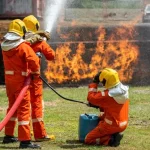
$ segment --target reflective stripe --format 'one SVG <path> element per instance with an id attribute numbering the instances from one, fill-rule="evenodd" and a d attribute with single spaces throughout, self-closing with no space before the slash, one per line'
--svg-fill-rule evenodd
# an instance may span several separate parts
<path id="1" fill-rule="evenodd" d="M 89 92 L 97 92 L 97 89 L 95 88 L 89 88 Z"/>
<path id="2" fill-rule="evenodd" d="M 17 118 L 16 117 L 12 117 L 11 116 L 10 121 L 17 121 Z"/>
<path id="3" fill-rule="evenodd" d="M 40 71 L 35 71 L 37 72 L 31 72 L 31 74 L 38 74 L 36 75 L 40 74 Z"/>
<path id="4" fill-rule="evenodd" d="M 22 77 L 23 76 L 27 76 L 28 74 L 28 72 L 21 72 Z"/>
<path id="5" fill-rule="evenodd" d="M 112 125 L 112 121 L 107 119 L 106 117 L 105 119 L 104 119 L 107 124 Z"/>
<path id="6" fill-rule="evenodd" d="M 43 121 L 43 118 L 35 118 L 37 119 L 32 119 L 33 124 L 35 122 L 39 122 Z"/>
<path id="7" fill-rule="evenodd" d="M 127 125 L 127 121 L 123 121 L 125 122 L 120 122 L 119 125 L 121 127 Z"/>
<path id="8" fill-rule="evenodd" d="M 101 92 L 102 96 L 105 96 L 105 92 Z"/>
<path id="9" fill-rule="evenodd" d="M 100 143 L 100 138 L 97 138 L 96 140 L 96 144 L 99 145 Z"/>
<path id="10" fill-rule="evenodd" d="M 5 71 L 5 74 L 12 75 L 14 75 L 14 71 Z"/>
<path id="11" fill-rule="evenodd" d="M 127 125 L 127 121 L 123 121 L 125 122 L 119 122 L 119 126 L 122 127 L 126 125 Z M 106 117 L 105 119 L 104 119 L 107 124 L 112 125 L 112 121 L 107 119 Z"/>
<path id="12" fill-rule="evenodd" d="M 29 123 L 29 121 L 20 121 L 19 120 L 18 125 L 28 125 Z"/>
<path id="13" fill-rule="evenodd" d="M 14 71 L 5 71 L 5 74 L 10 75 L 14 75 Z M 21 75 L 23 76 L 27 76 L 28 74 L 28 72 L 23 72 L 22 70 Z"/>

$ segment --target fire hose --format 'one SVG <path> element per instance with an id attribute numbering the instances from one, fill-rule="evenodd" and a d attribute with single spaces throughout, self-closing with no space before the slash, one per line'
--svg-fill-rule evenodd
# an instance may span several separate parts
<path id="1" fill-rule="evenodd" d="M 40 76 L 41 80 L 55 93 L 62 98 L 68 101 L 70 101 L 84 104 L 88 106 L 88 107 L 99 108 L 98 106 L 95 106 L 89 103 L 87 103 L 80 101 L 67 98 L 58 93 L 50 84 L 48 84 L 44 78 Z M 42 58 L 42 56 L 41 52 L 37 52 L 36 55 L 40 58 Z"/>
<path id="2" fill-rule="evenodd" d="M 95 106 L 91 104 L 86 103 L 81 101 L 75 100 L 68 98 L 65 97 L 58 93 L 51 85 L 46 82 L 44 78 L 40 76 L 41 80 L 54 92 L 59 96 L 65 100 L 73 102 L 80 103 L 87 105 L 88 107 L 99 108 L 98 106 Z"/>
<path id="3" fill-rule="evenodd" d="M 31 78 L 30 80 L 30 76 L 28 76 L 25 81 L 23 87 L 18 96 L 15 102 L 5 117 L 0 123 L 0 131 L 1 131 L 10 119 L 12 115 L 13 115 L 20 104 L 28 88 L 30 84 Z"/>

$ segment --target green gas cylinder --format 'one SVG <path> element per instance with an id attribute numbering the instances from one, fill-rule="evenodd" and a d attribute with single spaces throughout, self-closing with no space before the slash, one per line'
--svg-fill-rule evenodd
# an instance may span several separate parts
<path id="1" fill-rule="evenodd" d="M 99 122 L 99 118 L 98 115 L 94 114 L 81 114 L 79 118 L 79 122 L 78 133 L 79 140 L 80 142 L 84 142 L 84 140 L 87 134 L 97 126 Z"/>

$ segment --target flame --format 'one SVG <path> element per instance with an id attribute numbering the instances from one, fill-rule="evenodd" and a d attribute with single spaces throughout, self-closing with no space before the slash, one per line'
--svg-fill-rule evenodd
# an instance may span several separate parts
<path id="1" fill-rule="evenodd" d="M 102 27 L 101 27 L 96 31 L 97 37 L 98 35 L 96 46 L 91 49 L 86 49 L 86 47 L 84 43 L 83 42 L 79 42 L 76 49 L 71 48 L 71 43 L 67 43 L 59 45 L 56 50 L 56 55 L 55 62 L 51 61 L 47 62 L 47 67 L 45 71 L 45 75 L 49 83 L 59 83 L 72 82 L 76 82 L 87 79 L 92 79 L 97 72 L 106 67 L 109 67 L 114 69 L 118 71 L 120 78 L 121 81 L 124 81 L 129 82 L 132 78 L 132 76 L 134 72 L 134 68 L 137 62 L 139 54 L 139 50 L 138 46 L 128 40 L 132 40 L 135 33 L 134 29 L 130 27 L 122 28 L 116 28 L 114 32 L 115 33 L 108 36 L 110 37 L 107 37 L 106 30 Z M 78 33 L 74 33 L 77 37 L 81 35 Z M 88 33 L 90 36 L 91 38 L 91 33 Z"/>

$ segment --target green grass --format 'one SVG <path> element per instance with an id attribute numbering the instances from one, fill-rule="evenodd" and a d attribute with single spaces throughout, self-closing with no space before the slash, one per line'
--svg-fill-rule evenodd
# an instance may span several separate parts
<path id="1" fill-rule="evenodd" d="M 150 90 L 150 86 L 145 87 L 130 87 L 129 94 L 130 92 L 130 100 L 129 123 L 129 127 L 125 130 L 123 139 L 120 146 L 116 148 L 107 147 L 93 146 L 89 146 L 82 144 L 78 142 L 78 128 L 79 118 L 80 114 L 88 113 L 92 113 L 99 114 L 98 109 L 90 108 L 83 104 L 71 102 L 64 100 L 55 94 L 54 92 L 47 88 L 45 88 L 43 92 L 43 96 L 45 101 L 45 110 L 44 117 L 46 129 L 49 135 L 54 134 L 56 138 L 55 141 L 44 142 L 38 143 L 42 146 L 42 150 L 72 150 L 70 149 L 79 150 L 110 150 L 149 150 L 150 144 Z M 68 98 L 74 99 L 86 102 L 86 100 L 88 89 L 87 87 L 81 87 L 77 88 L 58 88 L 56 89 L 59 93 Z M 0 97 L 1 101 L 0 112 L 0 119 L 2 120 L 5 115 L 6 110 L 7 106 L 7 100 L 5 88 L 0 87 Z M 16 149 L 20 143 L 4 145 L 0 143 L 0 149 Z M 4 132 L 3 129 L 0 133 L 0 137 L 4 137 Z"/>

